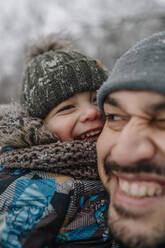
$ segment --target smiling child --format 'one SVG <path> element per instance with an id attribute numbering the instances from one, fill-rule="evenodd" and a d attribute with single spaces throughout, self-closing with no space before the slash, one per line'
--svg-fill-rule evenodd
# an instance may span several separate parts
<path id="1" fill-rule="evenodd" d="M 97 163 L 95 147 L 95 141 L 102 130 L 103 122 L 96 103 L 96 91 L 107 78 L 107 72 L 99 62 L 76 51 L 67 50 L 58 43 L 48 39 L 45 43 L 37 43 L 33 48 L 24 72 L 22 94 L 22 104 L 24 109 L 17 109 L 13 111 L 10 107 L 2 113 L 0 124 L 0 132 L 1 144 L 3 152 L 0 156 L 1 169 L 0 182 L 0 191 L 1 247 L 14 247 L 18 248 L 36 247 L 89 247 L 107 247 L 108 238 L 104 224 L 104 215 L 107 205 L 107 196 L 97 174 Z"/>

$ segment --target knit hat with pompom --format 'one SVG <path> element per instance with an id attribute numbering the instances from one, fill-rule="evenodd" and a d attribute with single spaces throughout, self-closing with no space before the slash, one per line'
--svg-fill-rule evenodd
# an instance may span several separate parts
<path id="1" fill-rule="evenodd" d="M 53 37 L 55 36 L 49 36 L 44 39 L 39 41 L 32 47 L 28 62 L 24 71 L 23 80 L 23 85 L 21 95 L 21 102 L 30 115 L 34 117 L 38 117 L 44 119 L 50 111 L 60 103 L 75 94 L 87 91 L 96 91 L 107 78 L 107 70 L 103 67 L 101 63 L 96 60 L 91 58 L 76 51 L 68 50 Z"/>

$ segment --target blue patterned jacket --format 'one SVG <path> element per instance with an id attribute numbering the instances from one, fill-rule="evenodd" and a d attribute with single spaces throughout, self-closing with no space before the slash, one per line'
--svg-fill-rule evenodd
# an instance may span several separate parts
<path id="1" fill-rule="evenodd" d="M 29 119 L 23 113 L 15 111 L 9 111 L 0 118 L 0 144 L 1 148 L 0 159 L 0 197 L 0 248 L 29 248 L 68 247 L 77 248 L 82 247 L 95 248 L 110 247 L 110 238 L 104 220 L 108 203 L 107 195 L 101 182 L 98 177 L 95 144 L 76 141 L 71 144 L 69 143 L 63 144 L 54 139 L 43 127 L 41 120 Z"/>
<path id="2" fill-rule="evenodd" d="M 95 247 L 109 247 L 108 234 L 104 224 L 104 217 L 107 206 L 106 194 L 100 181 L 92 180 L 82 180 L 76 179 L 66 176 L 54 175 L 46 172 L 29 170 L 12 170 L 1 167 L 0 180 L 0 230 L 1 234 L 0 243 L 2 248 L 41 247 L 61 247 L 67 243 L 71 247 Z"/>

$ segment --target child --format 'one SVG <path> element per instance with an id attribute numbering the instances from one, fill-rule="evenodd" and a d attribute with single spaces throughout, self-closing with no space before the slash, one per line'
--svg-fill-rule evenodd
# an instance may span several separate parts
<path id="1" fill-rule="evenodd" d="M 98 177 L 95 145 L 95 141 L 101 131 L 103 125 L 101 115 L 96 104 L 96 91 L 107 78 L 107 73 L 100 63 L 78 52 L 62 49 L 61 45 L 48 40 L 44 45 L 37 45 L 37 50 L 32 50 L 32 55 L 25 69 L 23 80 L 22 101 L 25 111 L 17 106 L 10 106 L 2 112 L 0 124 L 0 135 L 2 151 L 0 158 L 1 169 L 0 182 L 0 213 L 1 247 L 25 247 L 62 247 L 109 247 L 103 219 L 106 208 L 107 198 L 103 187 Z"/>

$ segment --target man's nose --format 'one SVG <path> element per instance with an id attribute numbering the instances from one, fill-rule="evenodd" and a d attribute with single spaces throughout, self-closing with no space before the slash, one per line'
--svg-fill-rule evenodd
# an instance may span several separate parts
<path id="1" fill-rule="evenodd" d="M 111 156 L 113 160 L 121 165 L 126 165 L 133 164 L 140 161 L 145 160 L 150 160 L 153 158 L 156 149 L 153 141 L 152 138 L 150 130 L 149 131 L 147 127 L 139 125 L 136 123 L 131 123 L 133 124 L 128 123 L 123 129 L 120 134 L 115 144 L 112 149 Z"/>
<path id="2" fill-rule="evenodd" d="M 82 110 L 81 114 L 80 119 L 81 122 L 92 121 L 97 119 L 101 119 L 102 117 L 102 116 L 97 106 L 93 105 L 89 105 L 89 106 L 83 109 Z"/>

